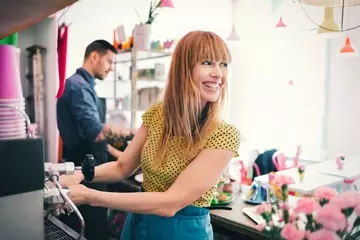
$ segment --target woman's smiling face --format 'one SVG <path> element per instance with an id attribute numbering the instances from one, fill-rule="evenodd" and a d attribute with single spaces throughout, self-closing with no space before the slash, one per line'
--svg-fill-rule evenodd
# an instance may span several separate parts
<path id="1" fill-rule="evenodd" d="M 226 84 L 227 75 L 228 69 L 228 63 L 208 60 L 207 61 L 203 61 L 196 64 L 195 65 L 192 72 L 192 78 L 196 84 L 199 89 L 201 100 L 201 104 L 203 108 L 208 102 L 213 102 L 217 101 L 223 88 L 224 84 Z"/>

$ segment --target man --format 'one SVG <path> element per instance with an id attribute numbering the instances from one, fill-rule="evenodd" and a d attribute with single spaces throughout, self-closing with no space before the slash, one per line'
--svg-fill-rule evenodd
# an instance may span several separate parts
<path id="1" fill-rule="evenodd" d="M 76 73 L 67 79 L 65 89 L 63 95 L 57 100 L 57 121 L 60 134 L 63 141 L 63 153 L 64 159 L 75 163 L 75 166 L 81 166 L 83 160 L 86 154 L 93 154 L 97 165 L 107 162 L 108 158 L 108 151 L 113 155 L 117 154 L 116 149 L 109 147 L 104 137 L 111 132 L 125 136 L 130 134 L 130 130 L 115 127 L 101 122 L 98 109 L 98 99 L 95 92 L 95 78 L 103 80 L 112 69 L 113 60 L 117 51 L 110 43 L 104 40 L 96 40 L 87 46 L 82 67 L 76 70 Z M 85 237 L 89 240 L 98 240 L 107 239 L 107 209 L 98 207 L 85 206 L 78 207 L 85 220 Z M 80 232 L 80 226 L 79 221 L 74 213 L 69 216 L 62 216 L 59 218 L 76 231 Z M 100 190 L 106 190 L 106 184 L 95 184 L 83 183 L 89 187 Z"/>

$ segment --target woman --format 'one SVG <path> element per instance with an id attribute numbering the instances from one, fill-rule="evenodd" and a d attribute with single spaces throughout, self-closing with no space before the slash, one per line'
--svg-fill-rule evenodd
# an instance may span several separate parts
<path id="1" fill-rule="evenodd" d="M 236 128 L 222 121 L 220 115 L 226 94 L 228 65 L 230 61 L 230 53 L 224 41 L 213 32 L 195 31 L 187 34 L 179 41 L 173 55 L 167 86 L 163 101 L 155 103 L 143 116 L 143 124 L 138 130 L 134 138 L 123 154 L 116 162 L 112 162 L 96 167 L 94 181 L 99 182 L 106 182 L 117 181 L 130 175 L 141 165 L 144 174 L 143 191 L 135 193 L 116 193 L 104 192 L 88 189 L 82 185 L 75 185 L 71 187 L 71 198 L 77 204 L 89 204 L 93 206 L 99 206 L 131 212 L 128 216 L 121 236 L 121 240 L 139 239 L 170 240 L 197 239 L 213 239 L 213 235 L 208 207 L 210 206 L 217 181 L 231 159 L 238 156 L 237 152 L 240 142 L 239 132 Z M 82 174 L 78 172 L 73 176 L 65 177 L 61 180 L 64 185 L 74 182 L 79 183 L 83 178 Z"/>

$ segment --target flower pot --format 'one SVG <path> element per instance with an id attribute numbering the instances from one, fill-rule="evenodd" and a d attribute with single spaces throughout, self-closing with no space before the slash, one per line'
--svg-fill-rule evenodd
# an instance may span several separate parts
<path id="1" fill-rule="evenodd" d="M 136 24 L 133 33 L 134 44 L 134 48 L 138 50 L 147 50 L 151 49 L 151 24 Z"/>

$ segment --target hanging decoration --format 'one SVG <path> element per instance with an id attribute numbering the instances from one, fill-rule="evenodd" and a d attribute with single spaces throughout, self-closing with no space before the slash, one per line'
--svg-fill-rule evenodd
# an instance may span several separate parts
<path id="1" fill-rule="evenodd" d="M 62 24 L 58 29 L 58 46 L 57 50 L 58 54 L 58 61 L 59 81 L 59 88 L 57 93 L 56 98 L 60 98 L 62 95 L 64 91 L 65 87 L 65 83 L 66 65 L 67 52 L 68 32 L 68 26 L 64 24 Z"/>
<path id="2" fill-rule="evenodd" d="M 279 21 L 275 26 L 275 28 L 286 28 L 287 27 L 284 22 L 282 17 L 280 17 Z"/>
<path id="3" fill-rule="evenodd" d="M 352 44 L 350 38 L 351 37 L 346 37 L 344 46 L 341 48 L 338 54 L 338 56 L 343 57 L 354 57 L 358 56 L 358 53 L 356 49 Z"/>
<path id="4" fill-rule="evenodd" d="M 232 27 L 230 35 L 225 39 L 228 41 L 240 41 L 240 38 L 237 32 L 236 31 L 235 19 L 234 19 L 236 14 L 235 13 L 235 8 L 236 10 L 235 3 L 236 0 L 231 0 L 232 8 Z"/>
<path id="5" fill-rule="evenodd" d="M 335 22 L 334 17 L 334 8 L 332 7 L 325 7 L 324 10 L 324 19 L 322 23 L 318 29 L 318 33 L 320 34 L 323 33 L 334 32 L 338 32 L 340 28 L 339 27 L 337 23 Z"/>
<path id="6" fill-rule="evenodd" d="M 234 23 L 232 26 L 232 30 L 230 34 L 227 38 L 226 40 L 229 41 L 240 41 L 240 38 L 236 31 L 236 27 Z"/>
<path id="7" fill-rule="evenodd" d="M 345 12 L 345 7 L 348 7 L 347 14 L 347 19 L 349 19 L 349 9 L 354 6 L 360 5 L 360 0 L 298 0 L 300 4 L 302 9 L 311 22 L 315 24 L 319 28 L 318 33 L 322 34 L 332 32 L 336 32 L 340 33 L 345 32 L 359 28 L 360 24 L 356 25 L 357 26 L 345 28 L 344 26 Z M 303 3 L 308 5 L 324 7 L 324 20 L 321 25 L 317 24 L 308 14 L 304 8 Z M 338 56 L 357 56 L 357 52 L 355 47 L 351 43 L 350 36 L 346 36 L 345 44 L 339 52 Z M 340 28 L 336 23 L 334 19 L 334 10 L 335 6 L 341 8 L 341 17 Z"/>
<path id="8" fill-rule="evenodd" d="M 343 32 L 352 30 L 356 29 L 360 27 L 360 24 L 356 26 L 347 28 L 344 28 L 345 11 L 345 7 L 351 7 L 356 5 L 360 5 L 360 0 L 304 0 L 296 0 L 299 2 L 302 9 L 305 14 L 310 21 L 318 27 L 321 28 L 326 31 L 337 32 Z M 303 5 L 305 4 L 317 7 L 324 7 L 324 19 L 323 24 L 320 25 L 313 20 L 307 12 Z M 337 7 L 341 7 L 341 20 L 340 29 L 333 19 L 333 9 Z"/>

